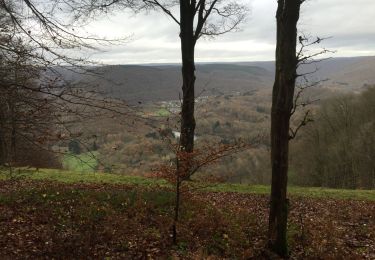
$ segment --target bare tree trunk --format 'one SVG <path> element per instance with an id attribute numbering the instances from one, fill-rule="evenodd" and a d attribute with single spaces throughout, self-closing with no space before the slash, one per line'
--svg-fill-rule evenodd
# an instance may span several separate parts
<path id="1" fill-rule="evenodd" d="M 297 24 L 299 17 L 301 0 L 279 0 L 276 18 L 277 24 L 276 70 L 275 81 L 273 89 L 271 123 L 271 152 L 272 174 L 272 182 L 270 208 L 269 223 L 269 246 L 272 251 L 283 257 L 288 256 L 287 235 L 287 224 L 288 206 L 287 191 L 288 169 L 289 138 L 290 120 L 291 113 L 293 106 L 293 101 L 296 77 L 296 72 L 298 60 L 296 56 Z"/>
<path id="2" fill-rule="evenodd" d="M 187 152 L 192 152 L 194 148 L 194 143 L 195 121 L 194 115 L 195 95 L 195 79 L 196 81 L 195 72 L 195 47 L 196 41 L 194 35 L 194 6 L 189 4 L 189 1 L 181 0 L 180 5 L 181 24 L 180 25 L 181 32 L 180 33 L 182 58 L 182 74 L 183 82 L 182 89 L 183 95 L 181 117 L 181 126 L 180 145 L 181 149 Z"/>
<path id="3" fill-rule="evenodd" d="M 182 62 L 182 77 L 183 81 L 182 88 L 183 95 L 182 99 L 181 122 L 181 132 L 179 144 L 181 150 L 189 153 L 193 152 L 194 146 L 194 142 L 195 120 L 194 116 L 195 96 L 195 48 L 196 40 L 194 34 L 194 23 L 195 7 L 186 0 L 180 0 L 180 33 Z M 189 158 L 182 159 L 177 156 L 177 170 L 176 191 L 174 221 L 172 229 L 173 235 L 173 243 L 177 244 L 177 224 L 179 219 L 180 197 L 180 187 L 184 177 L 189 170 Z"/>

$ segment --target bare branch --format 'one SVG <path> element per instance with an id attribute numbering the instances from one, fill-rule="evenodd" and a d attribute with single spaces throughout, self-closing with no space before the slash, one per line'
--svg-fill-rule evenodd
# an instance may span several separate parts
<path id="1" fill-rule="evenodd" d="M 299 131 L 302 127 L 306 125 L 310 122 L 313 122 L 313 119 L 309 118 L 310 110 L 308 110 L 307 112 L 306 110 L 304 117 L 301 121 L 297 126 L 295 129 L 291 128 L 290 129 L 289 140 L 290 140 L 294 139 L 297 135 Z"/>
<path id="2" fill-rule="evenodd" d="M 147 4 L 148 4 L 152 6 L 155 6 L 159 8 L 166 14 L 172 18 L 178 25 L 180 25 L 180 21 L 178 21 L 178 20 L 166 6 L 162 4 L 157 0 L 142 0 Z"/>

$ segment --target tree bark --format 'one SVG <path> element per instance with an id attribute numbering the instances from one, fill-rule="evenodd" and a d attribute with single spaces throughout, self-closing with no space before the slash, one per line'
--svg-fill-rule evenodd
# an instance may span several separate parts
<path id="1" fill-rule="evenodd" d="M 194 17 L 195 13 L 194 6 L 189 3 L 189 1 L 181 0 L 180 3 L 180 35 L 181 43 L 182 65 L 182 76 L 183 82 L 182 89 L 183 95 L 182 100 L 181 123 L 180 148 L 187 152 L 192 152 L 194 148 L 195 119 L 194 117 L 195 95 L 195 82 L 196 78 L 195 73 L 195 48 L 196 40 L 194 36 Z"/>
<path id="2" fill-rule="evenodd" d="M 272 180 L 269 223 L 269 232 L 268 236 L 270 249 L 282 257 L 288 257 L 287 234 L 287 226 L 288 206 L 287 191 L 288 169 L 289 138 L 290 120 L 291 113 L 293 106 L 293 101 L 295 85 L 297 75 L 296 71 L 298 62 L 296 55 L 297 27 L 297 23 L 299 19 L 301 0 L 279 0 L 276 17 L 277 23 L 276 69 L 275 82 L 273 88 L 271 120 L 271 150 Z"/>

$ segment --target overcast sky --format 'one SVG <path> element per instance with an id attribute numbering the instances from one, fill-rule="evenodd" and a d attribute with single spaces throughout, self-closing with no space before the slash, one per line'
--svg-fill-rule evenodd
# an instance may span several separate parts
<path id="1" fill-rule="evenodd" d="M 165 15 L 161 13 L 140 14 L 136 15 L 121 12 L 107 16 L 91 24 L 86 30 L 91 33 L 95 33 L 101 36 L 116 37 L 131 35 L 132 40 L 120 46 L 113 46 L 105 48 L 105 52 L 95 54 L 93 58 L 109 64 L 165 63 L 179 63 L 180 57 L 179 40 L 178 36 L 179 30 L 177 25 Z M 308 35 L 323 37 L 332 37 L 321 44 L 321 46 L 337 52 L 331 56 L 338 57 L 375 55 L 375 0 L 310 0 L 303 5 L 299 26 L 299 30 Z M 249 3 L 251 11 L 246 22 L 242 24 L 241 31 L 227 34 L 213 39 L 200 39 L 197 46 L 196 59 L 199 62 L 242 61 L 274 60 L 275 38 L 275 14 L 277 0 L 242 0 Z"/>

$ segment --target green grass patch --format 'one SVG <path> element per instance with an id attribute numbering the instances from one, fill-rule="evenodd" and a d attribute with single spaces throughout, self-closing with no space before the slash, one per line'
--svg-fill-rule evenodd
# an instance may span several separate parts
<path id="1" fill-rule="evenodd" d="M 98 162 L 97 157 L 100 154 L 96 151 L 93 152 L 85 153 L 77 155 L 74 154 L 70 154 L 64 155 L 62 162 L 63 168 L 70 171 L 85 172 L 91 172 L 96 170 L 98 166 Z"/>
<path id="2" fill-rule="evenodd" d="M 49 169 L 39 169 L 38 171 L 25 169 L 18 169 L 17 174 L 25 178 L 29 178 L 35 180 L 45 180 L 61 182 L 66 183 L 96 183 L 119 184 L 142 185 L 165 185 L 166 181 L 147 178 L 137 176 L 119 175 L 106 173 L 84 172 L 67 171 L 63 170 Z M 0 171 L 0 179 L 7 179 L 8 177 L 6 170 Z"/>
<path id="3" fill-rule="evenodd" d="M 18 171 L 21 176 L 35 180 L 47 180 L 68 183 L 99 183 L 118 184 L 141 185 L 147 186 L 151 185 L 168 186 L 169 184 L 164 180 L 148 178 L 137 176 L 119 175 L 106 173 L 84 172 L 68 171 L 49 169 L 41 169 L 37 171 L 24 169 L 18 169 Z M 295 196 L 301 196 L 317 198 L 355 199 L 358 200 L 368 200 L 375 201 L 375 190 L 354 190 L 334 189 L 322 188 L 298 187 L 292 186 L 288 188 L 289 194 Z M 215 192 L 232 192 L 258 194 L 270 194 L 270 186 L 260 185 L 232 184 L 222 184 L 198 185 L 192 184 L 194 189 Z M 0 171 L 0 179 L 7 179 L 8 177 L 6 170 Z M 199 189 L 198 186 L 206 186 L 203 188 Z"/>
<path id="4" fill-rule="evenodd" d="M 29 205 L 45 204 L 54 203 L 59 201 L 72 202 L 78 202 L 83 205 L 88 204 L 84 201 L 88 199 L 111 207 L 120 209 L 122 208 L 133 207 L 138 201 L 146 202 L 155 207 L 162 209 L 173 206 L 174 198 L 174 193 L 160 190 L 145 190 L 133 188 L 122 190 L 124 189 L 116 189 L 100 191 L 95 190 L 73 189 L 60 186 L 47 186 L 43 187 L 30 187 L 26 189 L 21 189 L 8 194 L 0 194 L 0 203 L 10 205 L 15 202 L 20 203 L 25 203 Z"/>
<path id="5" fill-rule="evenodd" d="M 170 116 L 170 112 L 165 108 L 163 108 L 159 109 L 158 111 L 156 111 L 155 115 L 156 113 L 156 116 L 162 117 L 166 117 Z"/>

